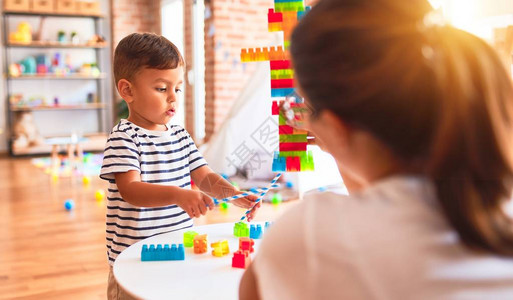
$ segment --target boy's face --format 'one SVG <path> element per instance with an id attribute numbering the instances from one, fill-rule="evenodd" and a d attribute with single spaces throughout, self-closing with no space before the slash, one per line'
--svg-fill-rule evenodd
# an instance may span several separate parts
<path id="1" fill-rule="evenodd" d="M 141 127 L 151 130 L 165 130 L 165 126 L 175 114 L 177 110 L 178 100 L 178 95 L 182 92 L 183 76 L 183 67 L 180 66 L 174 69 L 167 69 L 163 70 L 144 68 L 137 73 L 131 83 L 131 97 L 125 98 L 129 106 L 129 116 L 128 120 Z"/>

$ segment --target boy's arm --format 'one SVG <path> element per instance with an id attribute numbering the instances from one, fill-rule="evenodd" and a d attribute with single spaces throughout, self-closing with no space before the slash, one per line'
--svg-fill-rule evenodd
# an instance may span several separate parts
<path id="1" fill-rule="evenodd" d="M 197 217 L 206 214 L 208 208 L 213 209 L 214 205 L 213 200 L 203 193 L 195 191 L 183 189 L 175 186 L 167 186 L 150 183 L 141 182 L 140 173 L 134 170 L 115 174 L 114 173 L 116 184 L 123 199 L 127 202 L 135 206 L 144 207 L 152 207 L 174 205 L 178 205 L 188 213 L 192 217 Z"/>
<path id="2" fill-rule="evenodd" d="M 205 166 L 200 167 L 191 172 L 191 177 L 199 189 L 210 196 L 221 199 L 243 193 L 237 189 L 229 182 L 221 176 L 205 165 Z M 258 197 L 251 195 L 231 201 L 234 205 L 248 209 L 254 206 Z M 254 216 L 261 204 L 259 203 L 248 215 L 248 221 L 250 221 Z"/>

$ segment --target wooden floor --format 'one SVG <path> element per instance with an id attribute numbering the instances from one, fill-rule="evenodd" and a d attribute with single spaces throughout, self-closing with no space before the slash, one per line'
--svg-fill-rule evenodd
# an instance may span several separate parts
<path id="1" fill-rule="evenodd" d="M 106 189 L 106 183 L 95 176 L 88 186 L 84 186 L 80 177 L 62 178 L 55 182 L 45 173 L 31 164 L 30 159 L 15 159 L 4 156 L 0 159 L 0 299 L 105 299 L 108 271 L 105 241 L 105 202 L 96 202 L 94 194 L 97 189 Z M 230 208 L 228 212 L 213 211 L 196 221 L 196 225 L 224 222 L 234 222 L 243 214 L 243 209 Z M 258 214 L 256 220 L 273 220 L 293 203 L 281 205 L 277 208 L 266 204 Z M 64 209 L 64 201 L 69 198 L 73 199 L 76 206 L 70 213 Z"/>

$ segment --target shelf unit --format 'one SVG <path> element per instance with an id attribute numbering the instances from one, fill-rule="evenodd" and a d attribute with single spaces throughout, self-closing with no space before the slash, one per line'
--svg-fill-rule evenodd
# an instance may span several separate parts
<path id="1" fill-rule="evenodd" d="M 90 130 L 86 130 L 80 134 L 88 139 L 81 147 L 86 151 L 103 151 L 106 138 L 112 124 L 112 90 L 111 77 L 106 74 L 111 74 L 111 56 L 110 45 L 111 35 L 109 14 L 103 15 L 47 13 L 38 13 L 27 11 L 7 11 L 3 10 L 2 15 L 4 54 L 3 61 L 5 69 L 3 79 L 5 83 L 5 93 L 8 129 L 12 132 L 14 124 L 14 114 L 27 111 L 40 114 L 57 113 L 64 116 L 68 113 L 84 111 L 96 111 L 96 118 L 99 122 Z M 9 64 L 14 63 L 11 58 L 11 51 L 18 51 L 24 49 L 58 49 L 89 49 L 93 50 L 97 65 L 101 72 L 98 76 L 75 73 L 66 75 L 46 74 L 24 74 L 16 77 L 8 75 Z M 94 33 L 103 36 L 107 42 L 101 44 L 73 43 L 63 43 L 56 41 L 33 41 L 29 43 L 17 43 L 8 41 L 9 32 L 16 29 L 9 26 L 9 18 L 17 16 L 36 18 L 57 18 L 65 21 L 70 18 L 84 18 L 94 20 Z M 70 103 L 55 105 L 41 105 L 37 106 L 23 105 L 11 105 L 9 97 L 13 92 L 11 84 L 17 81 L 27 82 L 27 86 L 32 88 L 38 84 L 54 84 L 63 88 L 68 80 L 75 81 L 94 81 L 96 87 L 95 91 L 98 101 L 93 103 Z M 44 144 L 28 148 L 18 149 L 13 147 L 13 137 L 11 133 L 8 137 L 8 145 L 11 156 L 24 155 L 43 154 L 51 152 L 51 145 Z M 57 135 L 39 131 L 45 140 L 58 136 L 71 136 L 74 132 L 69 132 Z M 68 128 L 64 118 L 56 122 L 62 121 L 62 128 Z M 110 5 L 103 5 L 103 11 L 110 9 Z M 73 119 L 67 121 L 73 123 Z"/>

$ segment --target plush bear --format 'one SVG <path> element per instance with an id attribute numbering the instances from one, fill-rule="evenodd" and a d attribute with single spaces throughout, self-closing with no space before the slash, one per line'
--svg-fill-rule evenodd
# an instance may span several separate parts
<path id="1" fill-rule="evenodd" d="M 39 145 L 43 143 L 43 140 L 39 133 L 35 124 L 34 125 L 33 116 L 31 112 L 21 112 L 16 115 L 15 123 L 13 129 L 14 138 L 13 143 L 13 148 L 24 148 Z"/>

